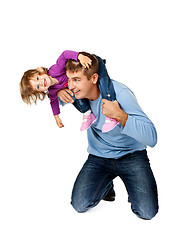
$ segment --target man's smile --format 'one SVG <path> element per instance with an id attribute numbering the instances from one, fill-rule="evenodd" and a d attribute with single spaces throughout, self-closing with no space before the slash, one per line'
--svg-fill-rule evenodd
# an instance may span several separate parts
<path id="1" fill-rule="evenodd" d="M 79 89 L 78 91 L 74 91 L 73 90 L 74 94 L 78 94 L 80 91 Z"/>

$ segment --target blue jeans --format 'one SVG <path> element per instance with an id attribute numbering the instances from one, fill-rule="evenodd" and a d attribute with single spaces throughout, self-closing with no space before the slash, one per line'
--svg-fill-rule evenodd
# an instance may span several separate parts
<path id="1" fill-rule="evenodd" d="M 84 113 L 90 109 L 90 107 L 89 100 L 85 98 L 83 99 L 76 99 L 76 98 L 71 96 L 74 100 L 74 101 L 73 105 L 82 113 Z"/>
<path id="2" fill-rule="evenodd" d="M 99 57 L 95 55 L 94 55 L 98 60 L 99 68 L 98 75 L 99 73 L 98 86 L 100 91 L 103 99 L 106 99 L 110 101 L 114 101 L 116 98 L 116 97 L 113 85 L 111 80 L 108 74 L 105 64 L 105 59 L 104 61 Z M 77 99 L 74 97 L 73 97 L 70 95 L 73 99 L 74 101 L 73 105 L 82 113 L 84 113 L 90 109 L 89 99 Z"/>
<path id="3" fill-rule="evenodd" d="M 98 86 L 101 93 L 103 99 L 106 99 L 110 101 L 114 101 L 116 100 L 116 96 L 113 84 L 108 74 L 105 64 L 106 60 L 103 60 L 98 56 L 94 54 L 94 56 L 98 59 L 99 69 L 98 73 L 99 77 L 98 82 Z"/>
<path id="4" fill-rule="evenodd" d="M 112 191 L 113 179 L 119 176 L 124 183 L 128 193 L 130 200 L 131 204 L 131 208 L 134 213 L 141 218 L 146 219 L 150 219 L 154 217 L 158 211 L 158 199 L 156 182 L 152 172 L 146 150 L 143 150 L 128 154 L 118 159 L 111 159 L 98 157 L 90 154 L 87 160 L 81 170 L 75 182 L 72 193 L 72 198 L 71 203 L 74 208 L 77 212 L 86 212 L 90 208 L 95 206 L 106 196 L 109 191 Z"/>
<path id="5" fill-rule="evenodd" d="M 89 100 L 85 98 L 83 99 L 77 99 L 73 96 L 67 92 L 71 97 L 74 101 L 73 105 L 82 113 L 84 113 L 90 109 Z M 63 106 L 67 104 L 63 102 L 63 100 L 62 102 L 58 96 L 58 98 L 59 104 Z"/>

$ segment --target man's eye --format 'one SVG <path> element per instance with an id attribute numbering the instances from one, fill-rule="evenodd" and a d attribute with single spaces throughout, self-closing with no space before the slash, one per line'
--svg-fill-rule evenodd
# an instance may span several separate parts
<path id="1" fill-rule="evenodd" d="M 39 77 L 37 77 L 37 82 L 39 79 Z"/>
<path id="2" fill-rule="evenodd" d="M 37 85 L 37 89 L 39 90 L 39 85 Z"/>

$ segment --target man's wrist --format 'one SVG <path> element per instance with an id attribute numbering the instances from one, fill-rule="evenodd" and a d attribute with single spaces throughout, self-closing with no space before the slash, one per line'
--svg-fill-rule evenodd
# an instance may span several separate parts
<path id="1" fill-rule="evenodd" d="M 117 115 L 115 117 L 116 120 L 121 123 L 122 126 L 125 127 L 128 117 L 128 114 L 121 109 L 117 112 Z"/>

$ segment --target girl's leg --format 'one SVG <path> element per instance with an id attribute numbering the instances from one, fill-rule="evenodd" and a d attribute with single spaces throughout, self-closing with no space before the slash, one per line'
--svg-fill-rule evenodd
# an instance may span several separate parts
<path id="1" fill-rule="evenodd" d="M 110 101 L 114 101 L 116 100 L 116 96 L 113 84 L 108 74 L 105 64 L 105 60 L 103 61 L 100 57 L 95 55 L 95 56 L 98 60 L 99 66 L 99 73 L 98 71 L 99 77 L 98 86 L 99 88 L 103 99 L 106 99 Z M 102 132 L 107 132 L 113 129 L 119 123 L 117 120 L 110 118 L 106 117 L 105 123 L 104 124 L 102 128 Z"/>
<path id="2" fill-rule="evenodd" d="M 73 96 L 74 103 L 73 104 L 77 110 L 78 109 L 81 113 L 85 113 L 89 110 L 91 110 L 90 107 L 89 100 L 87 99 L 77 99 L 74 97 Z"/>
<path id="3" fill-rule="evenodd" d="M 116 95 L 115 93 L 113 84 L 108 74 L 105 64 L 106 61 L 101 59 L 99 56 L 94 55 L 98 60 L 99 65 L 99 69 L 98 73 L 99 77 L 98 86 L 99 88 L 103 99 L 106 99 L 110 101 L 115 101 L 116 99 Z"/>

